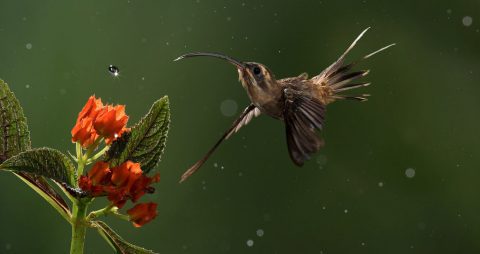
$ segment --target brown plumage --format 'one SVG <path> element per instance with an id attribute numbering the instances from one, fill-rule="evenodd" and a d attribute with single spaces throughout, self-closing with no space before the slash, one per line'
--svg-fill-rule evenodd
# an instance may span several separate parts
<path id="1" fill-rule="evenodd" d="M 231 63 L 237 67 L 240 82 L 247 92 L 251 103 L 204 157 L 187 170 L 182 176 L 180 182 L 185 180 L 201 167 L 222 141 L 228 138 L 242 127 L 246 125 L 255 117 L 264 114 L 284 122 L 286 131 L 288 149 L 291 159 L 299 167 L 322 147 L 324 142 L 317 134 L 324 126 L 325 108 L 328 104 L 340 99 L 349 99 L 361 101 L 367 100 L 368 94 L 354 95 L 344 95 L 339 93 L 349 90 L 370 85 L 366 82 L 354 83 L 352 82 L 368 74 L 369 70 L 351 71 L 356 63 L 344 64 L 344 58 L 368 29 L 367 28 L 359 35 L 345 52 L 332 64 L 318 75 L 310 79 L 305 72 L 297 76 L 276 80 L 272 72 L 263 64 L 252 62 L 241 62 L 227 56 L 215 53 L 204 53 L 200 52 L 186 54 L 179 57 L 175 61 L 190 57 L 207 56 L 223 59 Z M 391 44 L 365 56 L 361 60 L 366 59 L 394 45 Z"/>

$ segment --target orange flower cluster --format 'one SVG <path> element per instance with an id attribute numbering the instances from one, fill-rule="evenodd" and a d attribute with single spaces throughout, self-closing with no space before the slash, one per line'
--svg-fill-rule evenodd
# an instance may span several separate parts
<path id="1" fill-rule="evenodd" d="M 158 173 L 152 177 L 148 177 L 144 175 L 138 163 L 127 161 L 116 167 L 110 168 L 108 163 L 99 160 L 91 169 L 86 176 L 81 176 L 79 180 L 79 185 L 81 189 L 87 192 L 93 197 L 106 196 L 117 208 L 122 208 L 129 199 L 134 203 L 147 193 L 153 193 L 155 189 L 149 185 L 159 181 L 159 175 Z M 137 208 L 131 208 L 133 214 L 131 219 L 135 226 L 141 226 L 156 217 L 156 203 L 154 210 L 152 205 L 144 206 L 147 204 L 139 204 Z M 139 219 L 140 214 L 144 214 L 143 219 Z"/>
<path id="2" fill-rule="evenodd" d="M 140 227 L 154 219 L 157 215 L 157 204 L 155 203 L 149 202 L 151 203 L 146 203 L 138 204 L 134 207 L 128 210 L 127 212 L 130 216 L 130 219 L 135 227 Z"/>
<path id="3" fill-rule="evenodd" d="M 85 149 L 91 145 L 100 137 L 106 138 L 105 139 L 106 144 L 111 144 L 111 142 L 122 135 L 127 130 L 126 125 L 129 117 L 125 113 L 125 105 L 119 105 L 114 106 L 110 105 L 106 105 L 104 106 L 100 98 L 98 99 L 93 96 L 91 96 L 79 114 L 75 125 L 71 131 L 72 138 L 72 142 L 79 142 Z"/>

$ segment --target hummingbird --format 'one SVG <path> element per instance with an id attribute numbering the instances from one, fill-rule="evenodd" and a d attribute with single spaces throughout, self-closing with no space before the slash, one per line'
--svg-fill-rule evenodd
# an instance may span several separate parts
<path id="1" fill-rule="evenodd" d="M 180 182 L 184 181 L 199 169 L 207 160 L 223 141 L 227 139 L 246 125 L 254 118 L 263 114 L 282 121 L 285 126 L 287 145 L 290 157 L 295 165 L 301 166 L 324 145 L 323 139 L 316 134 L 323 129 L 325 124 L 325 111 L 328 104 L 338 100 L 346 100 L 366 101 L 369 94 L 351 95 L 346 95 L 342 93 L 352 89 L 369 86 L 370 82 L 353 82 L 367 75 L 370 70 L 362 70 L 354 71 L 353 68 L 360 60 L 364 60 L 395 45 L 395 43 L 383 47 L 351 63 L 345 64 L 345 57 L 352 49 L 369 28 L 361 32 L 346 50 L 338 59 L 316 76 L 309 78 L 307 73 L 303 73 L 297 76 L 280 79 L 276 79 L 272 71 L 263 64 L 255 62 L 243 62 L 222 54 L 205 52 L 196 52 L 184 54 L 173 61 L 189 58 L 205 56 L 222 59 L 232 64 L 237 68 L 239 79 L 251 102 L 208 152 L 181 176 Z"/>

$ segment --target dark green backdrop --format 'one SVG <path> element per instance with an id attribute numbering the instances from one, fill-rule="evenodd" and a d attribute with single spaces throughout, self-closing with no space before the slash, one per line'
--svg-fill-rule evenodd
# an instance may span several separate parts
<path id="1" fill-rule="evenodd" d="M 90 94 L 95 94 L 108 102 L 125 104 L 133 124 L 148 110 L 153 101 L 166 94 L 171 97 L 172 123 L 166 151 L 158 168 L 162 177 L 155 194 L 149 197 L 159 204 L 159 217 L 139 230 L 124 222 L 111 220 L 113 226 L 128 240 L 164 253 L 480 253 L 480 158 L 480 117 L 480 5 L 478 1 L 273 1 L 214 1 L 200 0 L 178 1 L 0 1 L 0 77 L 8 83 L 21 102 L 28 118 L 34 147 L 49 146 L 65 151 L 75 149 L 70 140 L 70 130 L 79 111 Z M 200 171 L 184 184 L 176 183 L 182 172 L 203 155 L 235 118 L 221 113 L 222 101 L 228 112 L 237 103 L 236 115 L 249 103 L 232 66 L 214 59 L 194 59 L 173 63 L 173 59 L 183 53 L 198 50 L 223 52 L 243 60 L 252 60 L 266 64 L 278 77 L 293 76 L 305 71 L 315 75 L 336 59 L 362 30 L 369 26 L 373 27 L 350 55 L 352 60 L 389 43 L 396 42 L 397 46 L 365 62 L 361 67 L 373 70 L 368 78 L 374 85 L 362 90 L 373 95 L 367 103 L 339 102 L 329 106 L 325 131 L 326 147 L 302 168 L 295 168 L 289 159 L 282 124 L 263 115 L 225 143 Z M 69 247 L 70 228 L 54 210 L 10 173 L 0 172 L 0 253 L 66 253 Z M 92 230 L 87 238 L 87 253 L 110 253 L 109 247 Z M 118 65 L 122 76 L 116 80 L 106 72 L 109 64 Z M 406 176 L 406 169 L 414 169 L 415 175 L 411 179 Z M 256 236 L 259 229 L 264 231 L 263 237 Z M 468 15 L 474 21 L 468 26 Z"/>

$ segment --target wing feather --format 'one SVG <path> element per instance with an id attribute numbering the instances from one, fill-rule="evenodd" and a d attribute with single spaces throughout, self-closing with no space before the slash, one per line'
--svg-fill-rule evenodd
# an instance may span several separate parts
<path id="1" fill-rule="evenodd" d="M 256 107 L 254 107 L 254 109 L 249 110 L 246 114 L 231 132 L 229 133 L 228 134 L 225 139 L 231 138 L 230 137 L 230 136 L 237 132 L 243 127 L 250 123 L 251 121 L 254 117 L 258 117 L 261 113 L 261 111 Z M 247 107 L 244 112 L 248 110 L 249 108 Z"/>
<path id="2" fill-rule="evenodd" d="M 356 88 L 362 87 L 362 85 L 351 85 L 350 82 L 362 77 L 366 76 L 369 72 L 368 70 L 352 72 L 351 71 L 354 66 L 358 61 L 347 64 L 344 64 L 346 55 L 351 51 L 356 44 L 362 37 L 369 28 L 367 28 L 360 34 L 340 57 L 333 63 L 319 74 L 311 79 L 312 82 L 318 85 L 322 85 L 329 86 L 335 94 L 344 91 Z M 367 59 L 374 55 L 387 49 L 396 44 L 391 44 L 374 51 L 374 52 L 364 56 L 359 61 L 362 60 Z M 349 99 L 352 97 L 362 97 L 360 96 L 349 96 L 337 95 L 336 97 L 343 99 Z"/>
<path id="3" fill-rule="evenodd" d="M 198 170 L 208 159 L 223 141 L 239 130 L 243 126 L 244 126 L 255 116 L 260 115 L 260 111 L 255 105 L 251 104 L 244 111 L 234 122 L 231 126 L 214 145 L 206 154 L 205 156 L 184 172 L 184 173 L 181 177 L 180 182 L 184 181 Z"/>
<path id="4" fill-rule="evenodd" d="M 285 89 L 285 103 L 284 118 L 286 129 L 287 143 L 290 156 L 293 162 L 298 166 L 302 166 L 306 160 L 310 159 L 310 156 L 318 151 L 323 145 L 323 140 L 316 134 L 317 130 L 322 130 L 324 123 L 325 106 L 320 102 L 315 99 L 306 97 L 289 89 Z"/>

